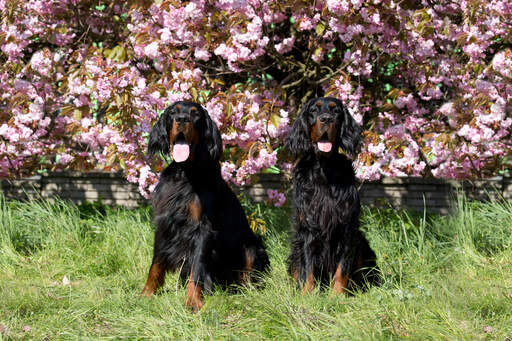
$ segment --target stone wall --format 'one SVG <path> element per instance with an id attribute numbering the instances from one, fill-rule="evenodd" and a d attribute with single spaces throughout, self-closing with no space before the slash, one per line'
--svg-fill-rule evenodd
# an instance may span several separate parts
<path id="1" fill-rule="evenodd" d="M 461 181 L 434 179 L 412 178 L 384 178 L 375 182 L 363 182 L 360 190 L 361 200 L 362 204 L 373 206 L 390 206 L 398 208 L 404 208 L 416 211 L 422 211 L 425 209 L 429 212 L 440 213 L 445 214 L 450 212 L 458 196 L 462 194 L 471 199 L 484 201 L 500 199 L 512 200 L 512 178 L 500 178 L 472 181 Z"/>
<path id="2" fill-rule="evenodd" d="M 360 190 L 362 205 L 402 208 L 421 211 L 425 208 L 429 212 L 448 213 L 452 207 L 458 194 L 464 193 L 469 198 L 479 200 L 486 200 L 502 198 L 512 200 L 512 177 L 500 177 L 492 179 L 462 182 L 450 180 L 412 178 L 386 178 L 372 182 L 363 182 L 360 186 Z M 103 203 L 111 205 L 115 204 L 130 208 L 149 202 L 138 193 L 137 185 L 127 182 L 123 175 L 118 173 L 103 173 L 99 172 L 81 173 L 60 172 L 41 175 L 19 180 L 3 180 L 1 183 L 4 196 L 10 199 L 25 199 L 38 197 L 47 198 L 57 197 L 79 203 L 101 199 Z M 240 189 L 247 197 L 257 202 L 264 201 L 267 197 L 266 193 L 267 189 L 277 189 L 284 190 L 290 194 L 291 181 L 278 175 L 262 174 L 257 184 Z"/>
<path id="3" fill-rule="evenodd" d="M 45 175 L 39 175 L 24 179 L 18 180 L 2 180 L 2 189 L 5 196 L 10 199 L 19 199 L 24 200 L 37 197 L 48 198 L 52 198 L 57 197 L 66 200 L 70 200 L 78 204 L 87 201 L 94 201 L 101 199 L 102 203 L 109 205 L 118 205 L 130 208 L 134 208 L 143 203 L 147 203 L 147 200 L 139 193 L 137 185 L 128 182 L 121 174 L 117 173 L 90 172 L 86 173 L 56 172 Z"/>

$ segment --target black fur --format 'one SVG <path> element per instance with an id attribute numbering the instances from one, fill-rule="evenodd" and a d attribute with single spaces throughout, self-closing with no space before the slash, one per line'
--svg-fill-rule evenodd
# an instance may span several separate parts
<path id="1" fill-rule="evenodd" d="M 341 101 L 334 98 L 315 98 L 305 104 L 294 123 L 286 141 L 287 148 L 298 159 L 294 171 L 294 200 L 296 208 L 295 227 L 289 259 L 289 273 L 297 279 L 299 285 L 304 286 L 311 274 L 316 281 L 325 284 L 332 280 L 339 266 L 341 274 L 349 277 L 348 285 L 344 289 L 351 289 L 366 282 L 373 284 L 378 283 L 378 271 L 376 267 L 376 257 L 359 227 L 360 203 L 352 161 L 345 155 L 338 152 L 339 146 L 347 154 L 355 156 L 361 140 L 361 130 Z M 321 152 L 317 145 L 318 141 L 331 142 L 332 146 L 331 152 Z"/>
<path id="2" fill-rule="evenodd" d="M 173 135 L 182 128 L 174 121 L 178 115 L 191 124 L 195 131 L 183 139 L 193 141 L 195 135 L 196 143 L 190 143 L 191 157 L 184 162 L 173 162 L 161 173 L 159 181 L 152 195 L 156 228 L 152 266 L 143 294 L 150 295 L 163 283 L 163 276 L 166 271 L 179 271 L 181 278 L 191 278 L 196 286 L 207 292 L 211 291 L 214 283 L 223 284 L 242 282 L 247 274 L 243 272 L 263 271 L 268 267 L 269 261 L 261 240 L 250 228 L 244 212 L 237 198 L 221 176 L 219 161 L 222 153 L 222 144 L 218 129 L 207 113 L 200 105 L 190 102 L 177 102 L 167 108 L 153 128 L 150 135 L 148 151 L 151 155 L 159 152 L 168 153 L 172 147 Z M 153 267 L 159 276 L 151 282 Z M 197 307 L 193 302 L 187 302 L 195 308 L 200 308 L 202 300 Z M 173 130 L 173 123 L 179 127 Z"/>

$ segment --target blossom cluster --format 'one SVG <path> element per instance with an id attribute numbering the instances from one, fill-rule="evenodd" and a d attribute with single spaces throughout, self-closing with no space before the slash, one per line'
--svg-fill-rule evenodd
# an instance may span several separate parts
<path id="1" fill-rule="evenodd" d="M 267 192 L 268 199 L 271 204 L 277 207 L 280 207 L 284 205 L 286 201 L 286 197 L 285 197 L 284 193 L 279 192 L 278 190 L 268 189 Z"/>
<path id="2" fill-rule="evenodd" d="M 44 171 L 65 169 L 123 171 L 129 181 L 137 183 L 142 194 L 148 197 L 167 159 L 148 159 L 145 154 L 149 131 L 165 107 L 177 100 L 197 101 L 205 107 L 221 131 L 225 149 L 222 165 L 222 177 L 236 185 L 245 185 L 263 170 L 286 171 L 291 163 L 281 146 L 291 124 L 302 104 L 313 96 L 333 96 L 342 100 L 364 131 L 364 143 L 356 163 L 358 178 L 377 179 L 383 176 L 428 176 L 448 178 L 464 178 L 492 176 L 510 169 L 512 117 L 512 5 L 509 0 L 411 1 L 379 0 L 306 1 L 276 0 L 159 1 L 155 2 L 66 0 L 0 0 L 0 177 L 18 177 Z M 276 203 L 283 201 L 272 192 Z"/>

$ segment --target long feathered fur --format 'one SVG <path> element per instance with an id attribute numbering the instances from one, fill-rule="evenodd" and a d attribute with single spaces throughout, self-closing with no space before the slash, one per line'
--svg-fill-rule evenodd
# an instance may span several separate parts
<path id="1" fill-rule="evenodd" d="M 222 285 L 241 282 L 248 276 L 255 280 L 254 273 L 266 270 L 269 264 L 268 258 L 262 242 L 251 230 L 240 202 L 221 176 L 219 161 L 222 153 L 222 143 L 218 129 L 205 110 L 197 104 L 189 102 L 176 102 L 165 111 L 153 128 L 150 134 L 148 150 L 150 154 L 169 152 L 173 119 L 178 105 L 182 110 L 194 106 L 201 111 L 199 119 L 190 118 L 199 137 L 198 146 L 193 146 L 194 158 L 185 162 L 173 162 L 161 173 L 159 181 L 152 195 L 152 202 L 154 209 L 154 221 L 156 226 L 153 261 L 143 294 L 149 296 L 163 284 L 163 278 L 166 271 L 179 271 L 181 279 L 189 279 L 188 304 L 197 310 L 202 304 L 201 296 L 197 301 L 196 291 L 211 291 L 215 282 Z"/>
<path id="2" fill-rule="evenodd" d="M 352 161 L 346 155 L 355 155 L 361 140 L 360 134 L 361 130 L 341 101 L 333 98 L 314 98 L 304 105 L 292 127 L 287 138 L 286 146 L 297 159 L 294 174 L 295 227 L 292 239 L 291 252 L 288 261 L 290 274 L 296 278 L 300 286 L 312 285 L 311 277 L 318 282 L 326 284 L 334 278 L 337 270 L 350 279 L 345 289 L 352 289 L 355 285 L 360 287 L 366 282 L 373 284 L 378 283 L 378 271 L 376 267 L 376 257 L 359 227 L 360 203 Z M 319 116 L 331 117 L 337 128 L 336 138 L 333 142 L 333 152 L 327 154 L 316 151 L 311 137 L 312 125 L 316 124 Z M 339 154 L 338 146 L 344 150 L 345 154 Z"/>

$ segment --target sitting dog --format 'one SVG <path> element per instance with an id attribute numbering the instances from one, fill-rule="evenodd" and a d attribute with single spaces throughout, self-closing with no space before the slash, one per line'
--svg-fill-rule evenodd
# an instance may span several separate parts
<path id="1" fill-rule="evenodd" d="M 214 283 L 225 285 L 233 283 L 242 283 L 253 278 L 254 271 L 263 272 L 269 265 L 268 257 L 260 238 L 256 236 L 250 228 L 244 212 L 239 201 L 222 177 L 219 162 L 222 152 L 222 143 L 218 129 L 205 110 L 197 103 L 180 101 L 173 104 L 166 109 L 152 129 L 149 138 L 148 152 L 151 156 L 159 152 L 165 154 L 170 152 L 174 161 L 161 174 L 157 185 L 152 195 L 152 201 L 156 227 L 153 259 L 142 295 L 151 296 L 164 282 L 164 277 L 167 271 L 178 271 L 181 278 L 188 281 L 186 304 L 194 310 L 200 309 L 203 305 L 203 292 L 210 292 Z"/>
<path id="2" fill-rule="evenodd" d="M 332 280 L 332 290 L 336 293 L 342 293 L 367 283 L 378 283 L 378 271 L 376 267 L 376 257 L 359 227 L 360 203 L 353 166 L 346 154 L 355 155 L 361 140 L 361 130 L 340 100 L 327 97 L 311 99 L 304 105 L 290 131 L 286 141 L 286 147 L 297 160 L 294 170 L 294 201 L 296 209 L 295 226 L 289 260 L 289 271 L 306 293 L 315 287 L 315 280 L 325 284 Z M 345 152 L 339 154 L 339 148 Z"/>

